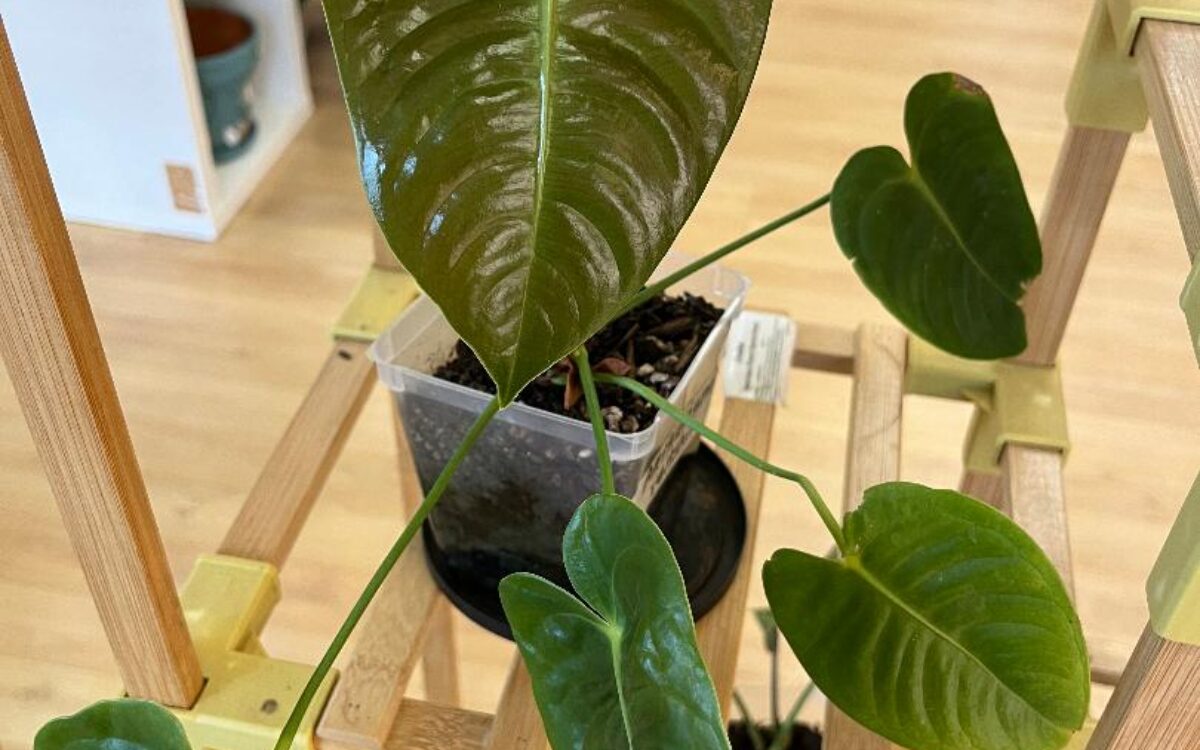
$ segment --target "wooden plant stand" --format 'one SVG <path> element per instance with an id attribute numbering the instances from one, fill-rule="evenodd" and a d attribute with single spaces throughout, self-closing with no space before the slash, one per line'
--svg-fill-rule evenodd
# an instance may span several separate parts
<path id="1" fill-rule="evenodd" d="M 320 373 L 255 484 L 216 556 L 201 560 L 181 599 L 175 588 L 74 257 L 0 19 L 0 307 L 0 347 L 129 694 L 175 707 L 196 732 L 226 732 L 207 746 L 220 750 L 268 749 L 294 698 L 296 679 L 311 668 L 272 660 L 263 653 L 257 637 L 278 594 L 275 581 L 376 379 L 365 354 L 369 340 L 416 292 L 381 247 Z M 900 478 L 901 409 L 906 391 L 972 400 L 978 404 L 963 489 L 1010 514 L 1039 541 L 1072 587 L 1062 477 L 1066 434 L 1054 360 L 1130 135 L 1146 118 L 1111 104 L 1145 94 L 1190 255 L 1200 249 L 1200 91 L 1189 79 L 1200 71 L 1200 26 L 1179 23 L 1181 0 L 1161 0 L 1167 10 L 1099 0 L 1072 91 L 1071 120 L 1041 220 L 1046 269 L 1025 300 L 1031 346 L 1015 362 L 979 365 L 937 355 L 893 327 L 866 324 L 855 330 L 799 325 L 792 364 L 854 377 L 845 491 L 847 509 L 873 484 Z M 417 549 L 405 555 L 371 607 L 345 669 L 295 747 L 431 750 L 543 750 L 546 743 L 523 665 L 515 660 L 495 715 L 457 709 L 458 676 L 449 612 Z M 1091 750 L 1186 750 L 1200 743 L 1200 485 L 1198 480 L 1149 583 L 1152 618 L 1127 666 L 1094 658 L 1093 678 L 1116 684 L 1116 692 L 1087 745 Z M 720 604 L 698 624 L 699 640 L 725 710 L 729 709 L 749 581 L 764 476 L 737 461 L 729 462 L 747 504 L 748 541 L 736 580 Z M 758 455 L 768 454 L 775 405 L 727 398 L 720 431 Z M 826 723 L 828 749 L 863 750 L 890 746 L 831 708 Z M 399 421 L 395 423 L 404 499 L 410 510 L 420 498 L 420 488 Z M 1183 298 L 1195 339 L 1200 331 L 1200 270 L 1194 270 Z M 418 661 L 424 664 L 428 701 L 403 696 Z M 243 665 L 226 673 L 213 668 L 214 653 Z"/>

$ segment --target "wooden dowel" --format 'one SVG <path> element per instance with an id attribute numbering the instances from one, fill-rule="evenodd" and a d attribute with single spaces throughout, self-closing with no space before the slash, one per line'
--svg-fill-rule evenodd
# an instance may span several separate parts
<path id="1" fill-rule="evenodd" d="M 485 750 L 547 750 L 548 742 L 532 691 L 531 679 L 518 652 L 515 656 L 496 712 L 495 719 L 484 745 Z"/>
<path id="2" fill-rule="evenodd" d="M 1129 133 L 1076 126 L 1068 126 L 1041 214 L 1040 231 L 1043 250 L 1043 270 L 1028 289 L 1022 304 L 1027 320 L 1028 348 L 1015 359 L 1023 364 L 1052 365 L 1056 361 L 1074 303 L 1130 139 Z"/>
<path id="3" fill-rule="evenodd" d="M 746 509 L 747 521 L 746 542 L 734 581 L 721 600 L 697 625 L 698 645 L 712 677 L 723 716 L 729 717 L 741 636 L 747 614 L 747 599 L 751 581 L 759 578 L 760 572 L 754 564 L 754 549 L 760 515 L 764 477 L 763 472 L 735 458 L 721 453 L 739 487 Z M 719 432 L 757 456 L 768 456 L 775 413 L 775 404 L 730 398 L 725 400 Z"/>
<path id="4" fill-rule="evenodd" d="M 792 367 L 849 375 L 853 373 L 855 332 L 853 329 L 812 323 L 797 323 L 795 344 L 791 363 Z"/>
<path id="5" fill-rule="evenodd" d="M 1069 593 L 1074 596 L 1073 574 L 1063 484 L 1063 457 L 1060 451 L 1010 443 L 1004 450 L 1002 457 L 1005 490 L 1001 510 L 1008 515 L 1034 539 L 1048 556 L 1060 574 Z"/>
<path id="6" fill-rule="evenodd" d="M 175 706 L 190 706 L 203 683 L 198 660 L 187 630 L 173 580 L 59 206 L 54 193 L 3 24 L 0 19 L 0 199 L 0 349 L 111 646 L 128 693 Z"/>
<path id="7" fill-rule="evenodd" d="M 1129 142 L 1129 133 L 1071 125 L 1066 131 L 1041 216 L 1040 229 L 1043 251 L 1043 271 L 1030 287 L 1023 300 L 1029 346 L 1015 361 L 1026 365 L 1047 366 L 1054 364 L 1106 209 Z M 1001 507 L 1007 502 L 1003 476 L 967 471 L 960 482 L 960 490 L 995 507 Z M 1036 509 L 1022 509 L 1021 516 L 1030 518 L 1037 514 Z"/>
<path id="8" fill-rule="evenodd" d="M 1200 87 L 1197 83 L 1197 72 L 1200 68 L 1200 25 L 1146 20 L 1141 26 L 1135 51 L 1148 108 L 1189 256 L 1194 260 L 1200 248 Z"/>
<path id="9" fill-rule="evenodd" d="M 1087 746 L 1088 750 L 1195 750 L 1200 739 L 1200 647 L 1165 640 L 1147 626 Z"/>
<path id="10" fill-rule="evenodd" d="M 1200 96 L 1195 73 L 1200 67 L 1200 26 L 1146 20 L 1141 26 L 1135 51 L 1149 110 L 1189 255 L 1194 259 L 1200 246 Z M 1200 647 L 1165 640 L 1147 626 L 1089 743 L 1089 750 L 1139 750 L 1146 748 L 1181 750 L 1196 748 L 1200 730 Z"/>
<path id="11" fill-rule="evenodd" d="M 386 745 L 386 750 L 482 750 L 486 736 L 493 724 L 493 716 L 486 714 L 407 698 L 402 705 L 391 735 Z M 333 750 L 323 743 L 318 747 L 322 750 Z"/>
<path id="12" fill-rule="evenodd" d="M 448 705 L 456 705 L 459 701 L 459 671 L 453 613 L 448 601 L 439 592 L 434 596 L 441 601 L 433 607 L 424 641 L 423 672 L 427 700 Z M 415 513 L 424 496 L 416 465 L 402 420 L 394 398 L 388 398 L 392 403 L 392 419 L 402 500 L 408 517 Z"/>
<path id="13" fill-rule="evenodd" d="M 220 553 L 269 562 L 280 568 L 284 564 L 360 413 L 375 380 L 374 367 L 365 354 L 369 344 L 353 341 L 340 341 L 335 343 L 317 378 L 264 467 L 219 549 Z"/>
<path id="14" fill-rule="evenodd" d="M 907 337 L 902 331 L 874 324 L 865 324 L 857 331 L 854 364 L 854 376 L 844 490 L 844 507 L 848 511 L 860 504 L 865 490 L 876 484 L 900 479 L 903 387 L 907 354 Z M 830 703 L 826 712 L 825 735 L 828 750 L 887 750 L 891 743 L 857 724 Z"/>
<path id="15" fill-rule="evenodd" d="M 390 735 L 429 627 L 431 615 L 439 604 L 440 595 L 428 572 L 422 540 L 417 537 L 392 571 L 369 609 L 350 660 L 337 684 L 316 730 L 319 737 L 342 747 L 381 750 Z"/>

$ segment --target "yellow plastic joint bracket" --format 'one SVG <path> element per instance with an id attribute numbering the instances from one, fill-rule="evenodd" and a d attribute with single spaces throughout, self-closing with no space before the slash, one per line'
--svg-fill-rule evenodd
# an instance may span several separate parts
<path id="1" fill-rule="evenodd" d="M 964 449 L 964 462 L 967 468 L 977 472 L 994 474 L 1000 471 L 1000 461 L 1005 446 L 1012 443 L 1042 447 L 1067 453 L 1070 447 L 1059 368 L 1024 365 L 1002 361 L 978 361 L 962 359 L 946 353 L 919 339 L 910 338 L 905 383 L 906 393 L 971 401 L 976 407 Z"/>
<path id="2" fill-rule="evenodd" d="M 1200 646 L 1200 476 L 1198 476 L 1170 532 L 1147 582 L 1147 593 L 1151 626 L 1157 634 L 1169 640 Z"/>
<path id="3" fill-rule="evenodd" d="M 333 326 L 332 333 L 335 339 L 373 342 L 419 294 L 419 289 L 411 276 L 401 268 L 386 268 L 371 264 L 351 299 Z"/>
<path id="4" fill-rule="evenodd" d="M 1200 364 L 1200 262 L 1193 263 L 1193 265 L 1183 289 L 1180 300 L 1180 305 L 1185 315 L 1189 332 L 1198 362 Z"/>
<path id="5" fill-rule="evenodd" d="M 291 710 L 312 673 L 314 667 L 267 657 L 262 648 L 258 637 L 280 595 L 277 569 L 268 563 L 221 555 L 201 555 L 182 590 L 180 599 L 206 682 L 196 703 L 189 709 L 170 709 L 182 722 L 192 747 L 216 750 L 271 750 Z M 292 750 L 314 750 L 314 728 L 337 674 L 331 672 L 317 693 L 292 744 Z"/>
<path id="6" fill-rule="evenodd" d="M 1068 119 L 1072 124 L 1102 129 L 1130 132 L 1143 131 L 1149 118 L 1136 64 L 1132 56 L 1141 24 L 1146 20 L 1159 20 L 1200 24 L 1200 0 L 1095 0 L 1087 31 L 1077 59 L 1068 91 L 1066 105 Z"/>

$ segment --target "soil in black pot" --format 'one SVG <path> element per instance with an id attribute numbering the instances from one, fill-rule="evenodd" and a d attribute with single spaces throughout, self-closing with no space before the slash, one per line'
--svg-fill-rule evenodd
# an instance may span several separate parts
<path id="1" fill-rule="evenodd" d="M 586 346 L 593 367 L 606 358 L 618 358 L 630 367 L 630 376 L 668 396 L 678 384 L 703 343 L 724 312 L 701 297 L 685 293 L 680 296 L 659 295 L 615 320 L 590 339 Z M 649 428 L 658 410 L 643 399 L 615 386 L 599 384 L 598 393 L 608 430 L 620 433 L 632 433 Z M 589 421 L 582 398 L 569 408 L 564 403 L 564 387 L 552 381 L 556 373 L 548 372 L 535 380 L 521 392 L 516 401 L 547 411 Z M 489 393 L 495 393 L 495 386 L 472 350 L 460 340 L 451 359 L 434 371 L 435 377 Z"/>
<path id="2" fill-rule="evenodd" d="M 822 746 L 822 737 L 819 731 L 804 724 L 796 724 L 792 734 L 790 743 L 785 750 L 820 750 Z M 753 750 L 754 746 L 744 720 L 730 723 L 728 730 L 731 745 L 733 750 Z M 773 729 L 767 726 L 759 726 L 759 732 L 768 748 L 775 737 Z"/>

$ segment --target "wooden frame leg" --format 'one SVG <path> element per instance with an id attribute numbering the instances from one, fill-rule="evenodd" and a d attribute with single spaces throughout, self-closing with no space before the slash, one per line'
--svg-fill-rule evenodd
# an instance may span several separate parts
<path id="1" fill-rule="evenodd" d="M 1028 365 L 1047 366 L 1055 363 L 1082 279 L 1129 142 L 1130 133 L 1071 125 L 1066 131 L 1041 218 L 1041 233 L 1044 270 L 1027 291 L 1023 304 L 1027 322 L 1029 346 L 1015 361 Z M 965 471 L 960 484 L 961 491 L 998 508 L 1005 503 L 1005 489 L 1001 476 Z"/>
<path id="2" fill-rule="evenodd" d="M 879 483 L 899 479 L 900 473 L 903 388 L 907 354 L 907 337 L 902 331 L 877 325 L 867 324 L 860 327 L 857 333 L 849 436 L 844 487 L 844 505 L 847 511 L 859 505 L 866 489 Z M 826 711 L 825 738 L 827 750 L 889 750 L 891 743 L 857 724 L 830 703 Z"/>
<path id="3" fill-rule="evenodd" d="M 6 35 L 0 19 L 0 211 L 0 346 L 19 400 L 110 643 L 127 690 L 132 695 L 176 706 L 189 706 L 200 692 L 202 677 L 126 425 Z"/>
<path id="4" fill-rule="evenodd" d="M 1200 646 L 1176 643 L 1162 638 L 1147 626 L 1088 745 L 1088 750 L 1192 750 L 1200 739 Z"/>

